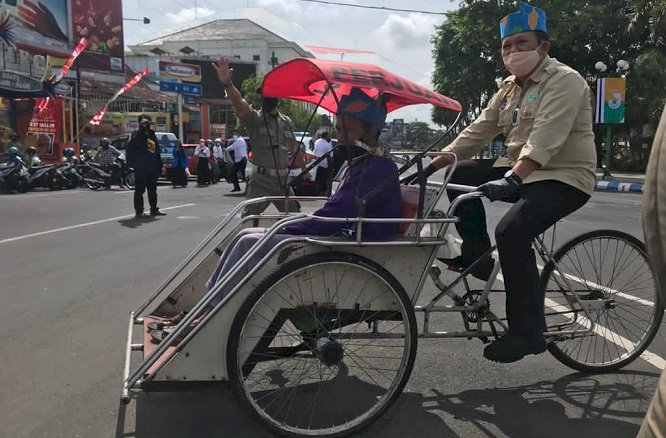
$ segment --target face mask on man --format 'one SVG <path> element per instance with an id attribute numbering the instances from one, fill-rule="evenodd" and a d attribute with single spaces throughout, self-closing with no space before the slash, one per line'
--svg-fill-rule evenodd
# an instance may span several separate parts
<path id="1" fill-rule="evenodd" d="M 530 74 L 537 66 L 543 57 L 539 54 L 538 49 L 527 51 L 513 52 L 507 55 L 503 56 L 503 61 L 507 69 L 513 74 L 518 77 L 524 77 Z"/>

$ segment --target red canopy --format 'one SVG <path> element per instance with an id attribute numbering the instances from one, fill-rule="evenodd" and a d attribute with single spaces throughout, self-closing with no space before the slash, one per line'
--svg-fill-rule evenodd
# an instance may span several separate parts
<path id="1" fill-rule="evenodd" d="M 461 112 L 462 108 L 459 102 L 423 87 L 413 82 L 371 64 L 366 64 L 307 58 L 296 58 L 278 66 L 267 74 L 263 80 L 262 91 L 263 95 L 305 101 L 317 104 L 328 86 L 332 87 L 338 99 L 344 95 L 349 94 L 351 87 L 358 87 L 372 97 L 383 94 L 389 112 L 408 105 L 428 103 L 455 111 Z M 333 94 L 329 91 L 321 102 L 322 107 L 334 113 L 337 108 L 337 102 Z"/>

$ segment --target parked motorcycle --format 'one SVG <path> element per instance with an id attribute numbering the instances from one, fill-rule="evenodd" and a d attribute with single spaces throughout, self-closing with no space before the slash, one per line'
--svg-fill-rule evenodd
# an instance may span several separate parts
<path id="1" fill-rule="evenodd" d="M 84 181 L 83 175 L 79 173 L 78 167 L 78 163 L 72 159 L 71 161 L 67 161 L 57 166 L 57 168 L 65 179 L 65 188 L 71 189 L 78 187 L 82 185 Z"/>
<path id="2" fill-rule="evenodd" d="M 51 190 L 57 190 L 61 189 L 69 184 L 67 180 L 59 169 L 55 166 L 51 164 L 43 165 L 41 161 L 37 156 L 33 156 L 30 164 L 27 170 L 30 176 L 31 183 L 31 187 L 40 187 L 47 188 Z"/>
<path id="3" fill-rule="evenodd" d="M 24 193 L 30 190 L 31 184 L 29 174 L 25 165 L 22 162 L 18 164 L 0 164 L 0 190 L 11 192 L 16 191 Z"/>
<path id="4" fill-rule="evenodd" d="M 122 153 L 121 156 L 117 158 L 115 163 L 107 169 L 103 169 L 102 166 L 95 162 L 89 160 L 84 162 L 80 171 L 82 173 L 85 185 L 89 188 L 93 190 L 101 188 L 109 188 L 114 184 L 131 189 L 135 188 L 135 179 L 134 170 L 126 165 L 125 157 Z"/>

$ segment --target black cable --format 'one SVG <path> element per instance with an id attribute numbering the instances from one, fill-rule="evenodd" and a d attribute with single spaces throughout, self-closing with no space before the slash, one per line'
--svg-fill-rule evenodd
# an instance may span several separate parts
<path id="1" fill-rule="evenodd" d="M 419 13 L 433 15 L 443 15 L 447 16 L 451 15 L 455 15 L 455 13 L 445 12 L 428 11 L 422 10 L 408 9 L 394 8 L 382 6 L 377 6 L 363 5 L 340 2 L 329 1 L 323 0 L 298 0 L 305 2 L 318 3 L 331 5 L 352 7 L 356 8 L 400 12 L 406 12 Z"/>

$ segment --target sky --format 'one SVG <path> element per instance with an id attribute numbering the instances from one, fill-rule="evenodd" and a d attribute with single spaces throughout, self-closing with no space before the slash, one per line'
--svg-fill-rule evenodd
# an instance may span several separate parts
<path id="1" fill-rule="evenodd" d="M 376 54 L 344 54 L 344 61 L 368 63 L 376 65 L 432 89 L 431 77 L 434 66 L 431 39 L 436 27 L 442 23 L 446 16 L 419 13 L 364 9 L 294 0 L 169 0 L 123 0 L 124 18 L 140 18 L 147 16 L 152 22 L 148 25 L 132 21 L 125 21 L 125 44 L 130 45 L 148 40 L 164 33 L 218 18 L 249 18 L 286 39 L 297 43 L 303 47 L 310 45 L 374 51 Z M 344 3 L 439 12 L 446 12 L 457 8 L 458 0 L 412 0 L 408 1 L 388 0 L 340 0 Z M 430 105 L 416 105 L 392 112 L 387 119 L 402 118 L 407 122 L 417 120 L 431 124 Z M 340 55 L 316 55 L 320 59 L 340 59 Z"/>

